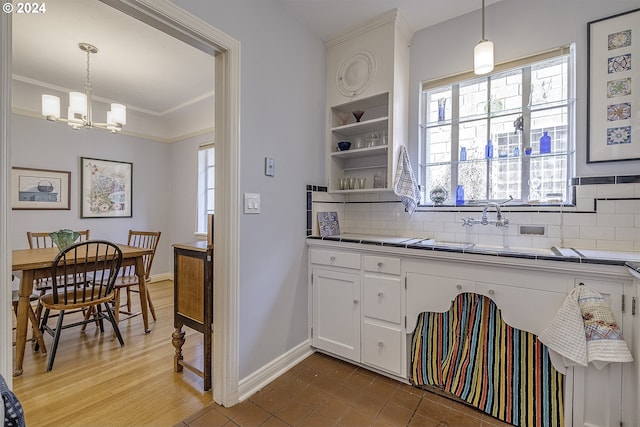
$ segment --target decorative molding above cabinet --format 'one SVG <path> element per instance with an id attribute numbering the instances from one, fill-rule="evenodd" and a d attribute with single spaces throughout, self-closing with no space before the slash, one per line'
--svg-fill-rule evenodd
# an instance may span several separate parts
<path id="1" fill-rule="evenodd" d="M 327 42 L 327 109 L 326 166 L 327 186 L 330 192 L 366 192 L 391 190 L 400 147 L 406 144 L 408 135 L 408 108 L 409 44 L 412 32 L 396 8 L 366 23 L 359 28 L 339 36 Z M 338 148 L 338 142 L 349 142 L 350 146 L 342 150 Z"/>

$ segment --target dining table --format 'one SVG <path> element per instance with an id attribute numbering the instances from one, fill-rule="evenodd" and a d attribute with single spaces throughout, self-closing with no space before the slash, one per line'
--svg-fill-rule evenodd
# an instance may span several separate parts
<path id="1" fill-rule="evenodd" d="M 34 281 L 52 277 L 52 268 L 53 260 L 59 252 L 58 248 L 17 249 L 12 251 L 12 271 L 22 271 L 22 277 L 20 283 L 16 330 L 16 351 L 14 373 L 14 377 L 22 375 L 25 350 L 27 338 L 30 298 L 33 292 Z M 136 275 L 139 281 L 139 290 L 141 309 L 145 333 L 149 333 L 147 292 L 146 287 L 144 261 L 144 256 L 152 253 L 154 249 L 142 248 L 116 243 L 123 253 L 122 266 L 134 266 Z M 84 262 L 86 258 L 78 257 L 75 262 L 80 263 Z M 36 325 L 33 332 L 38 333 Z"/>

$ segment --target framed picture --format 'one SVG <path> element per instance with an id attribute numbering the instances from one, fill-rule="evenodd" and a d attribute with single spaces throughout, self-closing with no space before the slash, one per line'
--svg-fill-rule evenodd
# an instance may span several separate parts
<path id="1" fill-rule="evenodd" d="M 588 22 L 587 41 L 588 46 L 587 131 L 587 163 L 633 160 L 640 160 L 640 8 L 594 21 Z"/>
<path id="2" fill-rule="evenodd" d="M 132 163 L 81 157 L 81 218 L 132 217 Z"/>
<path id="3" fill-rule="evenodd" d="M 71 172 L 66 171 L 13 167 L 11 184 L 12 192 L 12 209 L 17 210 L 30 210 L 34 209 L 47 210 L 70 210 L 70 178 Z"/>

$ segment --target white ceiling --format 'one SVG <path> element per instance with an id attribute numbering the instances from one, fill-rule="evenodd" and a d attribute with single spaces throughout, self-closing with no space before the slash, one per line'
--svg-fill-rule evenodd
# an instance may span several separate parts
<path id="1" fill-rule="evenodd" d="M 46 13 L 38 15 L 13 14 L 13 79 L 31 88 L 30 98 L 42 87 L 64 92 L 73 90 L 82 92 L 86 75 L 86 54 L 78 49 L 78 43 L 85 42 L 96 46 L 100 51 L 91 57 L 91 78 L 94 98 L 99 101 L 124 103 L 128 109 L 166 122 L 171 114 L 178 113 L 183 123 L 188 110 L 213 101 L 213 57 L 151 27 L 96 0 L 57 0 L 46 3 Z M 374 17 L 397 7 L 414 31 L 481 8 L 481 0 L 273 0 L 313 33 L 325 40 L 354 28 Z M 206 123 L 198 126 L 212 127 L 212 123 Z M 500 0 L 487 0 L 488 5 Z M 39 98 L 31 104 L 39 105 Z"/>
<path id="2" fill-rule="evenodd" d="M 370 19 L 382 14 L 396 7 L 414 32 L 419 30 L 480 9 L 482 5 L 481 0 L 274 0 L 296 17 L 298 21 L 323 40 L 327 40 L 339 34 L 350 30 Z M 495 3 L 502 0 L 486 0 L 485 6 Z M 478 35 L 481 30 L 479 22 Z"/>

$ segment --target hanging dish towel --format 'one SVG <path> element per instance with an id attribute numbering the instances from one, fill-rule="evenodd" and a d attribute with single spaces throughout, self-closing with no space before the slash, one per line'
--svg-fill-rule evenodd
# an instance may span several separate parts
<path id="1" fill-rule="evenodd" d="M 539 336 L 539 340 L 552 350 L 563 356 L 566 366 L 578 365 L 586 367 L 590 361 L 599 369 L 603 368 L 608 362 L 630 362 L 634 360 L 615 320 L 611 308 L 602 295 L 596 291 L 583 286 L 579 286 L 571 291 L 553 320 Z"/>
<path id="2" fill-rule="evenodd" d="M 411 217 L 420 201 L 420 194 L 418 185 L 413 173 L 406 147 L 402 145 L 393 187 L 393 189 L 395 194 L 401 197 L 402 203 Z"/>
<path id="3" fill-rule="evenodd" d="M 587 349 L 588 361 L 593 363 L 596 368 L 601 369 L 609 362 L 632 362 L 633 358 L 618 326 L 613 315 L 612 309 L 601 294 L 584 286 L 580 286 L 579 304 L 584 324 Z"/>
<path id="4" fill-rule="evenodd" d="M 572 366 L 577 365 L 585 367 L 588 365 L 587 350 L 584 325 L 578 300 L 579 296 L 579 288 L 573 288 L 563 302 L 561 307 L 552 321 L 537 338 L 550 349 L 562 356 L 565 366 Z"/>

